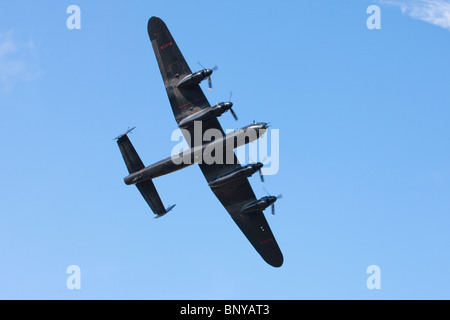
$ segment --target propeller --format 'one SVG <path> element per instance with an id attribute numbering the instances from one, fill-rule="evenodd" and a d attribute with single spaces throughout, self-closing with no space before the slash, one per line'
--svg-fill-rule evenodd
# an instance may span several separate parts
<path id="1" fill-rule="evenodd" d="M 236 121 L 238 121 L 238 118 L 236 114 L 232 108 L 233 107 L 233 103 L 231 103 L 231 100 L 232 92 L 230 92 L 230 96 L 229 97 L 228 102 L 221 103 L 224 105 L 224 111 L 228 111 L 229 110 Z M 217 106 L 219 106 L 219 102 L 217 102 Z"/>
<path id="2" fill-rule="evenodd" d="M 209 76 L 207 77 L 208 81 L 208 87 L 211 91 L 212 89 L 212 81 L 211 76 Z M 212 69 L 208 69 L 215 72 L 218 68 L 217 64 L 216 67 L 215 65 Z M 203 69 L 203 70 L 209 70 L 207 69 L 200 63 L 200 62 L 199 60 L 198 63 Z"/>
<path id="3" fill-rule="evenodd" d="M 259 170 L 260 178 L 261 178 L 261 182 L 264 183 L 265 181 L 264 182 L 264 177 L 262 173 L 262 166 Z M 267 159 L 267 156 L 265 156 L 263 160 L 260 162 L 264 164 Z"/>
<path id="4" fill-rule="evenodd" d="M 271 205 L 271 215 L 274 216 L 275 216 L 275 203 L 274 201 Z M 277 199 L 275 200 L 282 199 L 282 194 L 280 194 L 274 198 L 276 198 Z M 264 191 L 268 194 L 269 198 L 271 196 L 265 188 L 263 186 Z"/>
<path id="5" fill-rule="evenodd" d="M 275 203 L 272 203 L 271 206 L 271 212 L 272 210 L 271 215 L 274 216 L 275 216 Z M 277 200 L 282 198 L 282 195 L 280 194 L 276 197 L 277 199 Z"/>
<path id="6" fill-rule="evenodd" d="M 238 121 L 238 118 L 236 114 L 233 110 L 234 109 L 230 108 L 230 111 L 235 120 Z"/>
<path id="7" fill-rule="evenodd" d="M 238 118 L 236 114 L 232 108 L 231 106 L 230 111 L 235 120 L 238 121 Z M 230 93 L 229 100 L 227 101 L 231 101 L 232 93 L 231 91 Z"/>
<path id="8" fill-rule="evenodd" d="M 259 172 L 260 178 L 262 183 L 264 183 L 264 177 L 262 173 L 262 169 L 260 167 Z"/>
<path id="9" fill-rule="evenodd" d="M 262 169 L 263 165 L 261 161 L 261 163 L 262 165 L 258 169 L 261 181 L 262 183 L 266 182 L 264 180 L 264 177 L 262 173 Z M 253 165 L 257 164 L 257 162 L 253 161 L 251 156 L 249 154 L 249 158 L 250 164 L 254 164 Z M 266 192 L 267 194 L 267 191 Z"/>

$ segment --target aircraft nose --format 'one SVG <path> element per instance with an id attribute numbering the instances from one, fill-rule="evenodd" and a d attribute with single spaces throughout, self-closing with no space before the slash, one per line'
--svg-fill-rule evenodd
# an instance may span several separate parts
<path id="1" fill-rule="evenodd" d="M 254 122 L 253 124 L 249 125 L 249 128 L 251 128 L 255 130 L 259 130 L 266 129 L 268 128 L 268 124 L 264 122 Z"/>
<path id="2" fill-rule="evenodd" d="M 266 132 L 268 127 L 269 127 L 267 123 L 263 122 L 256 124 L 256 130 L 261 133 L 261 135 L 265 133 Z"/>

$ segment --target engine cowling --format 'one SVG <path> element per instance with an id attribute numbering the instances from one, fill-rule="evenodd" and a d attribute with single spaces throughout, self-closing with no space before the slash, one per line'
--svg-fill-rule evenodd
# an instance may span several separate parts
<path id="1" fill-rule="evenodd" d="M 243 213 L 250 213 L 258 211 L 261 211 L 265 209 L 274 203 L 277 199 L 277 197 L 273 196 L 265 196 L 260 199 L 250 203 L 246 205 L 242 208 L 240 212 Z"/>
<path id="2" fill-rule="evenodd" d="M 208 183 L 209 187 L 217 187 L 237 180 L 241 178 L 248 177 L 252 176 L 253 174 L 262 168 L 263 164 L 261 163 L 254 163 L 256 164 L 251 164 L 240 168 L 229 173 L 219 177 Z"/>
<path id="3" fill-rule="evenodd" d="M 213 70 L 209 69 L 204 69 L 189 75 L 185 77 L 181 80 L 180 81 L 177 86 L 179 88 L 183 88 L 198 84 L 199 83 L 210 76 L 213 72 Z"/>
<path id="4" fill-rule="evenodd" d="M 190 115 L 179 122 L 178 126 L 181 128 L 185 128 L 193 125 L 195 121 L 204 121 L 208 120 L 212 118 L 221 116 L 224 112 L 228 111 L 234 105 L 230 102 L 222 102 L 212 107 L 208 108 L 207 108 Z"/>

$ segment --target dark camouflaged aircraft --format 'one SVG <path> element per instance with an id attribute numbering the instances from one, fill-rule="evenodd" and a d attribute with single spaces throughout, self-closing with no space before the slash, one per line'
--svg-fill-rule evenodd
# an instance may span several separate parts
<path id="1" fill-rule="evenodd" d="M 127 135 L 132 129 L 128 130 L 116 138 L 129 173 L 123 180 L 129 185 L 135 184 L 158 219 L 170 211 L 175 205 L 165 208 L 152 181 L 155 178 L 176 171 L 193 164 L 198 164 L 213 192 L 228 212 L 237 225 L 264 260 L 273 267 L 280 267 L 283 263 L 283 256 L 262 211 L 271 205 L 273 211 L 277 197 L 267 196 L 257 199 L 247 178 L 257 172 L 261 173 L 262 163 L 255 163 L 241 166 L 234 152 L 234 148 L 257 139 L 266 132 L 267 123 L 254 123 L 226 135 L 216 118 L 229 110 L 236 119 L 231 102 L 223 102 L 211 107 L 199 84 L 207 78 L 210 88 L 213 69 L 203 69 L 193 73 L 189 67 L 166 25 L 159 17 L 151 17 L 148 23 L 148 32 L 175 118 L 190 148 L 149 166 L 145 167 L 130 141 Z M 222 137 L 208 142 L 195 140 L 196 125 L 200 125 L 202 137 L 209 129 L 221 133 Z M 221 161 L 205 161 L 206 150 L 212 150 L 210 158 Z"/>

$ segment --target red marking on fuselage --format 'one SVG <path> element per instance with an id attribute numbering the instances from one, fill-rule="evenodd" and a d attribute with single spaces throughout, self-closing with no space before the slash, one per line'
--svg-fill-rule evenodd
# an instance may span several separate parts
<path id="1" fill-rule="evenodd" d="M 160 47 L 161 49 L 162 50 L 169 46 L 170 46 L 174 43 L 170 42 L 166 44 L 165 44 Z"/>

